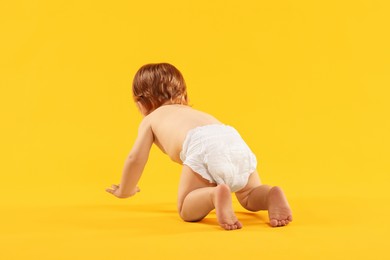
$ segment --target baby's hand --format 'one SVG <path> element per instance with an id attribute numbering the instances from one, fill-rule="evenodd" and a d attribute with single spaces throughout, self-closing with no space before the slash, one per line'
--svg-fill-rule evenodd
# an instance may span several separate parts
<path id="1" fill-rule="evenodd" d="M 133 196 L 138 192 L 140 192 L 140 191 L 139 187 L 136 187 L 133 192 L 125 194 L 122 193 L 119 185 L 112 185 L 112 188 L 107 188 L 106 190 L 107 192 L 112 194 L 118 198 L 127 198 Z"/>

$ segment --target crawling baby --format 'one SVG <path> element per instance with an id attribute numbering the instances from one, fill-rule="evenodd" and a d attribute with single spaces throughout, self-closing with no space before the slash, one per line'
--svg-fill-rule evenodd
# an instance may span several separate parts
<path id="1" fill-rule="evenodd" d="M 215 209 L 219 225 L 226 230 L 242 229 L 242 225 L 233 212 L 231 193 L 234 192 L 239 202 L 246 210 L 253 211 L 268 210 L 269 220 L 272 227 L 284 226 L 292 222 L 292 213 L 287 200 L 281 188 L 262 184 L 256 169 L 257 164 L 256 157 L 237 131 L 232 127 L 224 124 L 211 115 L 194 109 L 189 106 L 185 81 L 180 71 L 169 63 L 146 64 L 138 70 L 133 81 L 133 97 L 136 104 L 144 118 L 140 124 L 137 138 L 124 166 L 121 183 L 105 190 L 119 198 L 126 198 L 135 195 L 139 190 L 137 185 L 147 161 L 152 144 L 155 144 L 174 161 L 183 165 L 178 194 L 178 210 L 182 220 L 194 222 L 202 220 L 211 211 Z"/>

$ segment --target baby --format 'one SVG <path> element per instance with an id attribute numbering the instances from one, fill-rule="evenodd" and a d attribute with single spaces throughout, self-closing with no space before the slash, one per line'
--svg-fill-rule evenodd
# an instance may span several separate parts
<path id="1" fill-rule="evenodd" d="M 184 221 L 196 222 L 202 220 L 211 210 L 216 209 L 217 220 L 221 227 L 227 230 L 241 229 L 242 225 L 233 212 L 231 193 L 234 192 L 238 200 L 243 207 L 250 211 L 268 210 L 270 225 L 274 227 L 284 226 L 292 222 L 292 213 L 286 198 L 281 188 L 261 184 L 260 179 L 256 170 L 257 162 L 255 156 L 234 128 L 223 124 L 211 115 L 195 110 L 188 105 L 186 86 L 183 76 L 174 66 L 166 63 L 148 64 L 140 68 L 133 79 L 133 97 L 140 111 L 144 117 L 140 125 L 135 143 L 125 163 L 120 185 L 114 185 L 106 191 L 119 198 L 128 198 L 140 191 L 137 185 L 147 161 L 152 144 L 155 144 L 174 161 L 183 165 L 178 192 L 178 210 L 181 217 Z"/>

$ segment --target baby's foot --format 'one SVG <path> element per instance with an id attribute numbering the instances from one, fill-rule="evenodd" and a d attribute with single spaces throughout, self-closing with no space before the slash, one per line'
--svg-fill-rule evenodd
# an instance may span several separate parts
<path id="1" fill-rule="evenodd" d="M 268 212 L 271 226 L 274 227 L 284 226 L 288 224 L 292 221 L 292 213 L 286 198 L 281 188 L 276 186 L 270 189 L 268 196 Z"/>
<path id="2" fill-rule="evenodd" d="M 232 204 L 231 192 L 229 187 L 224 184 L 220 184 L 222 185 L 217 186 L 214 195 L 214 203 L 216 211 L 218 221 L 221 227 L 227 230 L 233 230 L 242 228 L 242 224 L 238 220 L 233 211 Z"/>

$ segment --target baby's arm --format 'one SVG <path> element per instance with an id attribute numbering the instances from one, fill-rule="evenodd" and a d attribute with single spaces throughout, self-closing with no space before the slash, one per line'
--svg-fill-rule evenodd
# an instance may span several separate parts
<path id="1" fill-rule="evenodd" d="M 111 193 L 115 196 L 119 198 L 126 198 L 132 196 L 139 191 L 137 184 L 142 174 L 144 168 L 148 159 L 149 153 L 154 140 L 153 133 L 147 116 L 141 123 L 139 129 L 137 138 L 133 147 L 125 163 L 123 171 L 122 176 L 121 182 L 119 186 L 115 185 L 112 186 L 112 189 L 106 189 L 107 192 Z"/>

